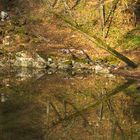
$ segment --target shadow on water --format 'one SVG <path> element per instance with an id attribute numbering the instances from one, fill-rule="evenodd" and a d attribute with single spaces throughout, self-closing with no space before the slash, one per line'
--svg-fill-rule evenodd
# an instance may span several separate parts
<path id="1" fill-rule="evenodd" d="M 121 77 L 112 78 L 108 78 L 104 75 L 88 75 L 84 76 L 80 75 L 71 76 L 65 73 L 61 73 L 50 75 L 47 74 L 43 71 L 27 70 L 17 70 L 5 74 L 1 72 L 0 81 L 0 129 L 0 140 L 60 140 L 91 140 L 95 139 L 116 140 L 122 139 L 131 140 L 138 140 L 140 137 L 140 97 L 139 84 L 137 81 L 127 80 Z"/>

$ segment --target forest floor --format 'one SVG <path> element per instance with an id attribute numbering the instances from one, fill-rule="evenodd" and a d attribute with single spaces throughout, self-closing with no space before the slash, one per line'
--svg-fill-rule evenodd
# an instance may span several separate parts
<path id="1" fill-rule="evenodd" d="M 59 19 L 58 19 L 54 16 L 48 13 L 44 13 L 44 9 L 39 6 L 37 7 L 36 5 L 36 7 L 27 11 L 23 7 L 23 9 L 19 11 L 16 9 L 12 9 L 8 12 L 9 14 L 10 20 L 4 21 L 5 22 L 0 21 L 0 42 L 1 50 L 3 50 L 7 52 L 14 53 L 19 51 L 26 50 L 32 52 L 42 52 L 44 56 L 45 55 L 53 54 L 54 55 L 58 55 L 60 49 L 67 49 L 84 50 L 89 57 L 94 60 L 108 60 L 112 62 L 110 63 L 117 63 L 119 67 L 126 66 L 118 60 L 114 59 L 109 53 L 99 48 L 96 48 L 94 44 L 88 40 L 82 35 L 77 32 L 72 30 L 68 25 Z M 139 47 L 133 50 L 122 50 L 121 52 L 132 60 L 138 64 L 140 64 L 140 49 Z M 139 71 L 139 69 L 136 70 Z"/>

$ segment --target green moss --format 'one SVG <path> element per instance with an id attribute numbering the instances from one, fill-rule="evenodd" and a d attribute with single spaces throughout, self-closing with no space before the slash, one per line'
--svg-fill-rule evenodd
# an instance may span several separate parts
<path id="1" fill-rule="evenodd" d="M 88 63 L 86 59 L 76 59 L 76 62 L 83 63 L 85 64 Z"/>
<path id="2" fill-rule="evenodd" d="M 118 40 L 119 46 L 120 44 L 123 48 L 121 49 L 132 49 L 136 48 L 140 46 L 140 27 L 139 26 L 131 30 L 124 35 L 121 40 Z"/>
<path id="3" fill-rule="evenodd" d="M 37 15 L 33 14 L 31 14 L 28 16 L 28 20 L 34 22 L 41 22 L 42 20 L 42 18 L 36 14 Z"/>
<path id="4" fill-rule="evenodd" d="M 68 65 L 72 65 L 72 61 L 70 60 L 69 60 L 64 63 L 64 64 Z"/>
<path id="5" fill-rule="evenodd" d="M 20 34 L 26 34 L 27 32 L 25 28 L 26 27 L 15 27 L 15 28 L 14 32 Z"/>
<path id="6" fill-rule="evenodd" d="M 140 45 L 140 36 L 134 36 L 134 39 L 133 37 L 131 41 L 136 45 Z"/>
<path id="7" fill-rule="evenodd" d="M 111 64 L 118 64 L 119 63 L 119 59 L 115 58 L 117 57 L 112 56 L 108 56 L 103 60 Z"/>

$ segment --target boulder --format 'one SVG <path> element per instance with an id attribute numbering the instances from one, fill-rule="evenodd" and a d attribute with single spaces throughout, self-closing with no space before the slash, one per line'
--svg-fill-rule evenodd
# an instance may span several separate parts
<path id="1" fill-rule="evenodd" d="M 71 60 L 62 60 L 58 62 L 58 69 L 63 70 L 71 70 L 72 68 L 72 64 Z"/>
<path id="2" fill-rule="evenodd" d="M 20 51 L 22 52 L 17 52 L 15 55 L 14 61 L 13 62 L 14 66 L 22 67 L 37 68 L 45 68 L 47 67 L 47 63 L 39 54 L 35 53 L 33 53 L 25 51 Z"/>
<path id="3" fill-rule="evenodd" d="M 1 11 L 0 14 L 1 21 L 5 21 L 4 20 L 9 18 L 8 13 L 7 13 L 3 11 Z"/>
<path id="4" fill-rule="evenodd" d="M 101 73 L 106 74 L 110 73 L 109 69 L 107 67 L 97 64 L 94 69 L 95 69 L 95 73 Z"/>

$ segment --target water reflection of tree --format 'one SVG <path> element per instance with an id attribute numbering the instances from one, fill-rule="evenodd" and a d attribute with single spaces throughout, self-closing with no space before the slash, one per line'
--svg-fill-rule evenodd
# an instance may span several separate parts
<path id="1" fill-rule="evenodd" d="M 88 139 L 99 138 L 116 138 L 117 136 L 121 138 L 126 138 L 129 133 L 127 127 L 135 128 L 139 126 L 133 126 L 133 116 L 128 111 L 128 114 L 124 113 L 128 108 L 128 105 L 124 107 L 121 103 L 121 96 L 119 97 L 121 91 L 127 89 L 134 83 L 131 81 L 127 82 L 111 90 L 111 88 L 116 86 L 113 81 L 112 86 L 108 89 L 102 85 L 105 81 L 104 80 L 94 79 L 97 82 L 92 81 L 94 86 L 93 90 L 90 91 L 88 87 L 85 91 L 83 86 L 79 92 L 79 87 L 73 90 L 71 89 L 72 87 L 64 80 L 65 86 L 61 86 L 63 85 L 62 79 L 60 83 L 55 79 L 51 81 L 45 78 L 47 77 L 43 77 L 37 81 L 29 84 L 27 83 L 18 84 L 11 88 L 12 94 L 9 94 L 9 100 L 4 104 L 0 104 L 1 111 L 0 120 L 1 127 L 3 134 L 7 135 L 7 129 L 11 131 L 10 135 L 19 135 L 19 137 L 24 134 L 31 139 L 35 139 L 34 137 L 42 139 L 57 139 L 62 137 L 72 139 L 83 139 L 90 138 Z M 130 125 L 129 120 L 132 120 L 132 125 Z M 125 119 L 125 126 L 123 123 L 123 119 Z M 75 99 L 76 98 L 80 98 L 80 101 Z M 80 92 L 80 95 L 75 93 Z M 87 99 L 84 101 L 85 96 Z M 11 123 L 6 123 L 11 121 L 12 119 Z M 86 91 L 88 88 L 89 92 Z M 57 84 L 57 87 L 54 85 Z"/>
<path id="2" fill-rule="evenodd" d="M 117 127 L 119 131 L 122 138 L 125 138 L 125 133 L 119 122 L 119 118 L 117 118 L 116 114 L 115 116 L 115 112 L 110 99 L 112 96 L 116 94 L 122 90 L 123 90 L 133 83 L 132 81 L 130 82 L 128 82 L 118 87 L 111 92 L 107 94 L 103 95 L 103 97 L 96 101 L 98 102 L 94 103 L 93 103 L 81 109 L 80 110 L 75 107 L 74 104 L 70 103 L 65 100 L 64 109 L 66 105 L 66 104 L 71 105 L 75 112 L 73 114 L 67 115 L 66 114 L 63 118 L 62 115 L 60 118 L 60 114 L 57 113 L 60 111 L 57 111 L 56 116 L 61 119 L 59 119 L 51 124 L 51 126 L 49 126 L 49 130 L 51 127 L 51 130 L 50 131 L 59 125 L 62 125 L 62 127 L 66 128 L 65 124 L 63 127 L 63 123 L 64 125 L 66 121 L 68 124 L 68 125 L 76 119 L 74 118 L 82 118 L 83 122 L 87 125 L 84 126 L 90 134 L 92 131 L 92 133 L 94 137 L 94 133 L 97 129 L 96 126 L 88 125 L 90 124 L 87 119 L 87 116 L 85 115 L 87 110 L 91 108 L 94 109 L 101 104 L 101 111 L 98 122 L 102 124 L 103 112 L 103 107 L 105 106 L 105 102 L 107 104 L 107 108 L 108 108 L 111 119 L 110 120 L 113 126 L 112 131 L 112 137 L 114 137 L 116 132 Z M 57 100 L 59 100 L 62 104 L 64 103 L 63 99 L 56 96 Z"/>

